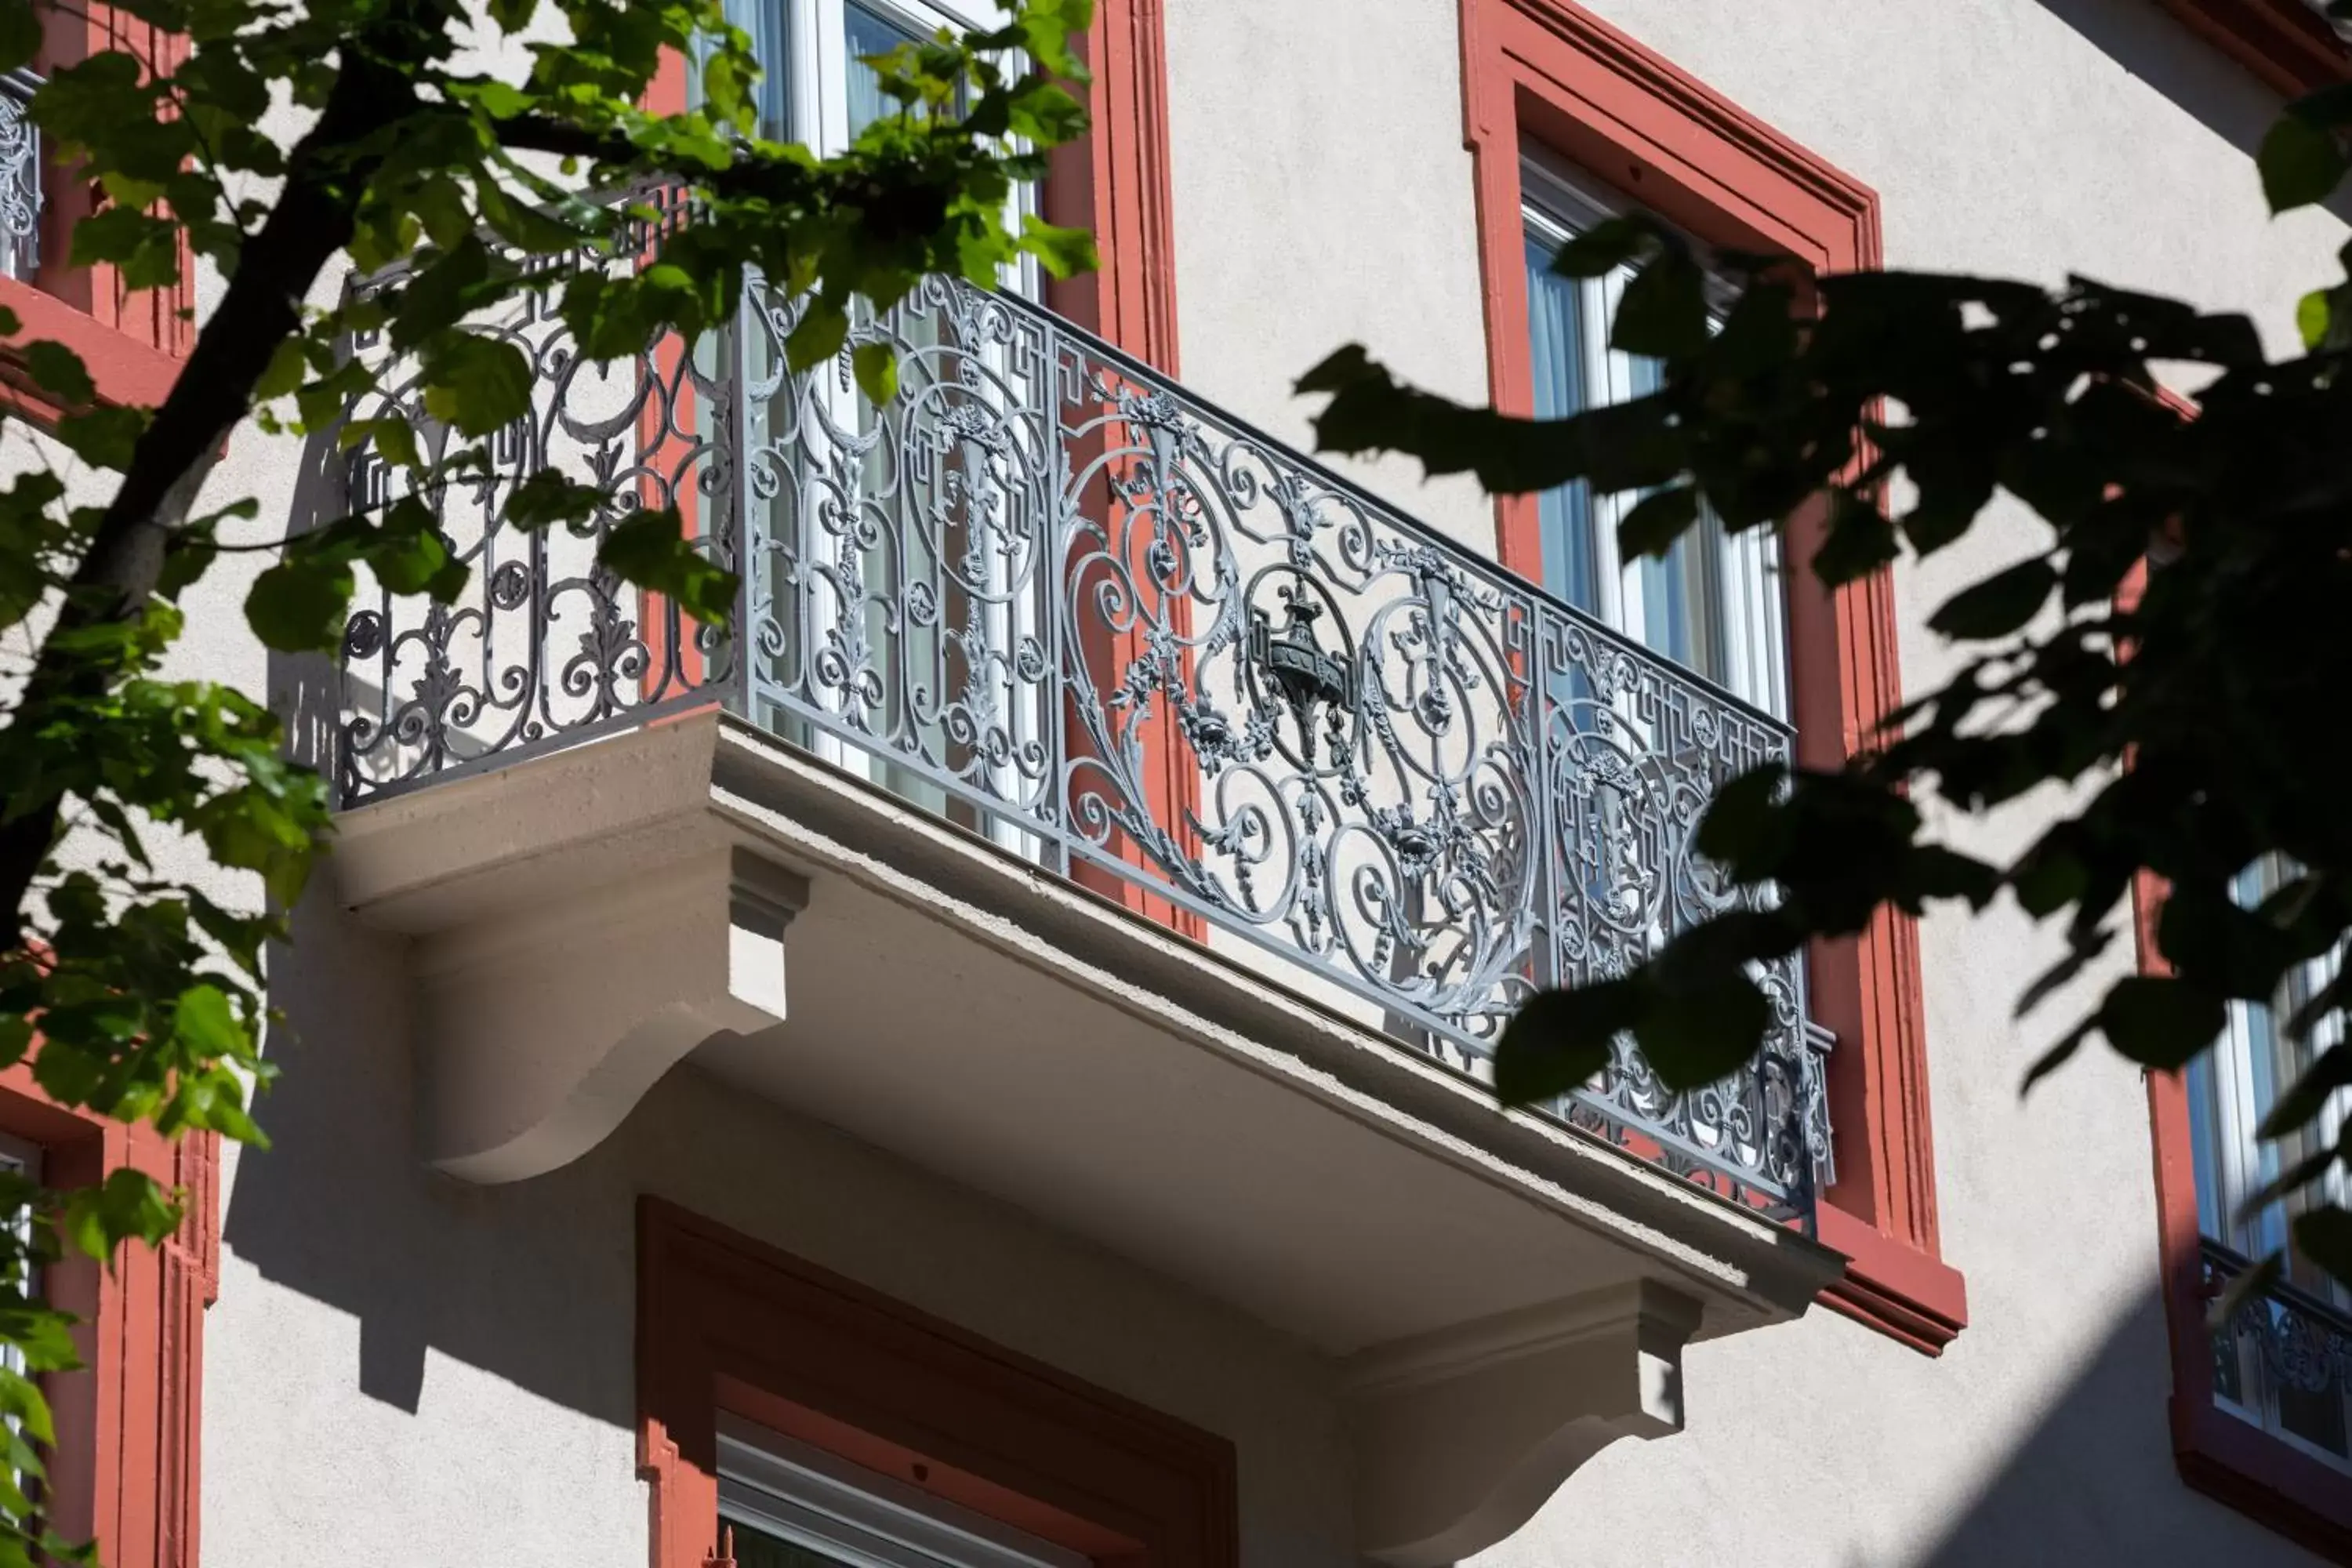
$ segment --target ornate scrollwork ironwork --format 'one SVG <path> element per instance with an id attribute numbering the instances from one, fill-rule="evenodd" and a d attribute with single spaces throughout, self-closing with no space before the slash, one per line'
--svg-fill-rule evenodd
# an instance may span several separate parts
<path id="1" fill-rule="evenodd" d="M 480 760 L 583 738 L 616 724 L 636 721 L 732 677 L 732 643 L 621 584 L 595 563 L 596 544 L 614 524 L 644 509 L 676 508 L 687 531 L 731 565 L 738 526 L 730 423 L 736 387 L 716 343 L 689 352 L 671 341 L 604 366 L 581 360 L 547 298 L 530 294 L 486 329 L 519 348 L 534 369 L 531 412 L 488 439 L 489 468 L 450 481 L 429 499 L 472 574 L 463 598 L 447 606 L 363 589 L 343 636 L 344 706 L 340 762 L 341 797 L 350 805 Z M 530 534 L 501 525 L 501 510 L 514 486 L 544 465 L 600 486 L 610 504 L 580 526 Z M 385 390 L 351 413 L 354 420 L 397 416 L 410 422 L 428 459 L 450 449 L 453 436 L 424 409 L 415 381 L 386 377 Z M 352 509 L 386 506 L 402 495 L 406 478 L 363 444 L 350 454 L 342 498 Z"/>
<path id="2" fill-rule="evenodd" d="M 0 276 L 29 280 L 37 273 L 41 218 L 44 204 L 44 165 L 40 135 L 26 109 L 42 79 L 21 68 L 0 76 Z"/>
<path id="3" fill-rule="evenodd" d="M 731 344 L 653 350 L 596 382 L 536 315 L 514 329 L 542 379 L 535 417 L 503 445 L 495 491 L 544 458 L 608 487 L 621 510 L 690 500 L 719 552 L 742 531 L 741 651 L 639 628 L 640 602 L 581 566 L 590 554 L 500 536 L 493 493 L 441 496 L 444 519 L 464 514 L 478 596 L 453 612 L 372 605 L 347 636 L 346 666 L 361 696 L 345 725 L 347 800 L 483 755 L 547 744 L 722 678 L 754 722 L 1094 885 L 1131 884 L 1185 910 L 1213 947 L 1238 956 L 1245 943 L 1378 1010 L 1384 1024 L 1462 1069 L 1479 1073 L 1506 1020 L 1535 986 L 1610 976 L 1739 893 L 1691 849 L 1700 809 L 1726 778 L 1791 750 L 1787 728 L 1599 625 L 1028 302 L 931 278 L 813 373 L 785 371 L 792 303 L 755 287 Z M 1759 975 L 1776 1009 L 1774 1039 L 1757 1068 L 1688 1095 L 1665 1091 L 1631 1047 L 1560 1113 L 1767 1206 L 1801 1207 L 1829 1154 L 1826 1101 L 1794 960 Z M 898 354 L 899 395 L 877 410 L 855 391 L 850 353 L 878 341 Z"/>
<path id="4" fill-rule="evenodd" d="M 2312 1394 L 2331 1391 L 2352 1395 L 2352 1316 L 2301 1290 L 2284 1288 L 2243 1300 L 2215 1331 L 2217 1343 L 2230 1341 L 2254 1346 L 2265 1375 L 2278 1387 Z M 2218 1299 L 2233 1280 L 2251 1267 L 2243 1258 L 2208 1240 L 2201 1254 L 2204 1291 L 2209 1300 Z"/>

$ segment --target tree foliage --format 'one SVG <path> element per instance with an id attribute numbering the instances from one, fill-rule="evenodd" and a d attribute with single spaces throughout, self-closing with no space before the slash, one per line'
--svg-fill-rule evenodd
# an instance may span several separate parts
<path id="1" fill-rule="evenodd" d="M 361 566 L 394 591 L 454 598 L 468 570 L 422 500 L 354 511 L 286 542 L 249 500 L 211 497 L 206 481 L 234 429 L 339 434 L 403 468 L 411 499 L 487 467 L 485 438 L 529 411 L 530 366 L 480 319 L 520 296 L 543 292 L 589 359 L 624 358 L 665 331 L 691 338 L 730 321 L 753 273 L 803 300 L 787 354 L 799 369 L 842 352 L 853 310 L 888 306 L 928 272 L 989 281 L 1023 253 L 1058 273 L 1092 264 L 1084 234 L 1005 221 L 1015 183 L 1042 177 L 1045 150 L 1084 130 L 1072 37 L 1088 25 L 1091 0 L 1008 0 L 1002 27 L 912 43 L 871 63 L 898 107 L 834 157 L 768 139 L 751 106 L 761 62 L 712 0 L 119 0 L 113 8 L 184 41 L 167 60 L 107 48 L 51 74 L 29 108 L 56 161 L 103 196 L 72 233 L 69 265 L 110 267 L 130 291 L 173 289 L 192 267 L 223 280 L 171 390 L 153 408 L 106 403 L 77 354 L 0 318 L 0 351 L 60 412 L 0 488 L 0 631 L 16 649 L 0 743 L 0 1067 L 25 1060 L 49 1098 L 103 1116 L 257 1142 L 247 1090 L 268 1081 L 263 966 L 329 826 L 323 781 L 287 758 L 279 722 L 263 703 L 226 685 L 164 675 L 199 584 L 225 552 L 267 552 L 244 612 L 263 644 L 299 652 L 334 645 Z M 72 1365 L 66 1319 L 38 1300 L 33 1271 L 68 1247 L 103 1259 L 128 1237 L 160 1240 L 179 1220 L 173 1196 L 128 1169 L 74 1193 L 0 1175 L 0 1207 L 32 1218 L 0 1229 L 0 1342 L 21 1352 L 23 1370 L 0 1363 L 0 1567 L 93 1550 L 53 1537 L 39 1510 L 40 1448 L 53 1435 L 36 1376 Z M 708 620 L 727 616 L 736 582 L 687 542 L 675 515 L 648 511 L 606 529 L 602 564 Z M 396 417 L 341 423 L 377 373 L 341 347 L 355 333 L 383 333 L 419 374 L 433 440 Z M 576 523 L 614 501 L 546 470 L 513 489 L 504 520 L 524 530 Z M 51 19 L 83 25 L 63 0 L 0 0 L 0 71 L 33 64 Z M 258 912 L 218 903 L 219 879 L 188 876 L 174 838 L 200 843 L 204 862 L 255 876 L 269 900 Z M 651 108 L 656 79 L 692 60 L 695 102 Z M 684 188 L 691 218 L 662 227 L 646 193 Z M 857 379 L 877 398 L 890 395 L 893 367 L 861 353 Z M 349 270 L 392 279 L 318 305 Z"/>
<path id="2" fill-rule="evenodd" d="M 1627 1031 L 1670 1087 L 1703 1085 L 1755 1054 L 1766 1018 L 1753 969 L 1819 938 L 1859 933 L 1877 910 L 2007 900 L 2063 930 L 2063 955 L 2020 989 L 2022 1014 L 2131 939 L 2131 895 L 2143 878 L 2162 892 L 2155 932 L 2165 972 L 2116 979 L 2028 1075 L 2029 1085 L 2096 1036 L 2148 1069 L 2176 1070 L 2216 1041 L 2231 1001 L 2268 1003 L 2352 933 L 2352 728 L 2343 723 L 2352 669 L 2352 285 L 2317 289 L 2301 303 L 2305 353 L 2273 361 L 2248 320 L 2074 278 L 2057 289 L 2029 282 L 1899 271 L 1811 278 L 1783 257 L 1715 256 L 1739 292 L 1713 331 L 1703 268 L 1682 236 L 1637 215 L 1608 221 L 1559 250 L 1553 269 L 1578 278 L 1638 264 L 1612 327 L 1612 346 L 1663 362 L 1662 384 L 1646 397 L 1553 421 L 1508 418 L 1404 386 L 1358 347 L 1335 353 L 1299 384 L 1330 395 L 1317 422 L 1326 449 L 1402 452 L 1510 494 L 1575 481 L 1643 496 L 1620 528 L 1624 554 L 1662 553 L 1707 505 L 1730 530 L 1779 528 L 1811 507 L 1826 521 L 1810 567 L 1832 587 L 1951 548 L 2006 497 L 2038 524 L 2019 557 L 1942 603 L 1927 623 L 1959 652 L 1956 673 L 1910 700 L 1850 763 L 1832 771 L 1767 767 L 1727 782 L 1701 822 L 1696 847 L 1739 885 L 1780 889 L 1770 908 L 1726 912 L 1676 934 L 1629 973 L 1529 1006 L 1500 1042 L 1497 1079 L 1507 1100 L 1538 1100 L 1592 1078 Z M 2352 1283 L 2352 1218 L 2308 1191 L 2352 1146 L 2316 1137 L 2326 1098 L 2352 1082 L 2348 971 L 2298 1001 L 2283 1024 L 2317 1053 L 2261 1131 L 2316 1150 L 2255 1202 L 2294 1201 L 2296 1246 L 2335 1277 Z M 2263 147 L 2259 171 L 2275 210 L 2326 200 L 2351 169 L 2352 88 L 2295 103 Z M 2031 845 L 2006 862 L 1958 847 L 1937 823 L 1977 817 L 2032 797 L 2045 816 Z M 2266 863 L 2276 890 L 2245 900 L 2242 873 Z"/>

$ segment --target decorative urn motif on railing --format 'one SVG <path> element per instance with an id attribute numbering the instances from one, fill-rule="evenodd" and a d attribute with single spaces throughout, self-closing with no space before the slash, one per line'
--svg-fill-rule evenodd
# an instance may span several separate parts
<path id="1" fill-rule="evenodd" d="M 541 374 L 535 422 L 502 445 L 497 476 L 439 499 L 443 518 L 476 568 L 468 603 L 450 611 L 386 596 L 362 607 L 347 645 L 341 797 L 347 804 L 645 719 L 716 689 L 748 721 L 1057 871 L 1132 883 L 1200 918 L 1213 952 L 1370 1009 L 1388 1030 L 1462 1070 L 1479 1074 L 1503 1022 L 1533 987 L 1612 976 L 1673 931 L 1738 896 L 1690 847 L 1701 808 L 1724 780 L 1792 748 L 1787 727 L 1588 618 L 1032 303 L 936 278 L 854 338 L 898 349 L 900 395 L 877 411 L 853 389 L 846 361 L 799 377 L 782 368 L 790 305 L 757 291 L 728 342 L 656 343 L 628 364 L 584 367 L 544 311 L 525 311 L 508 329 Z M 1632 1051 L 1559 1110 L 1569 1120 L 1767 1205 L 1801 1211 L 1829 1157 L 1819 1042 L 1805 1025 L 1799 965 L 1764 974 L 1779 1025 L 1756 1069 L 1688 1096 L 1666 1093 Z M 715 640 L 591 572 L 596 534 L 637 507 L 668 505 L 745 581 L 738 637 Z M 609 487 L 614 508 L 575 536 L 519 541 L 494 526 L 507 490 L 543 459 Z M 382 485 L 385 470 L 362 461 L 354 482 Z"/>

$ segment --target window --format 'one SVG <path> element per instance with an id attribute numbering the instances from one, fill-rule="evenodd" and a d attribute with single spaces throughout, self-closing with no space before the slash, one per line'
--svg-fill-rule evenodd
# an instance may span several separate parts
<path id="1" fill-rule="evenodd" d="M 38 1183 L 43 1177 L 43 1162 L 39 1146 L 26 1140 L 0 1131 L 0 1173 Z M 0 1211 L 0 1223 L 13 1234 L 19 1247 L 29 1249 L 33 1237 L 33 1216 L 28 1208 L 10 1212 Z M 19 1347 L 10 1345 L 0 1350 L 0 1365 L 21 1373 L 25 1369 L 25 1359 Z M 27 1262 L 27 1277 L 23 1285 L 25 1296 L 37 1299 L 40 1295 L 38 1273 Z"/>
<path id="2" fill-rule="evenodd" d="M 90 186 L 56 165 L 25 110 L 45 79 L 103 51 L 120 51 L 159 69 L 173 68 L 184 52 L 185 39 L 95 0 L 89 6 L 42 8 L 43 41 L 30 67 L 0 75 L 0 303 L 23 323 L 19 341 L 52 340 L 81 356 L 101 403 L 158 405 L 165 398 L 194 338 L 194 278 L 184 244 L 182 279 L 171 288 L 131 292 L 112 266 L 66 267 L 66 237 L 100 198 Z M 8 405 L 38 421 L 61 412 L 18 374 L 0 372 Z M 0 357 L 14 357 L 14 345 L 0 346 Z"/>
<path id="3" fill-rule="evenodd" d="M 2272 1299 L 2250 1304 L 2213 1334 L 2212 1396 L 2220 1407 L 2328 1462 L 2352 1470 L 2352 1420 L 2347 1420 L 2347 1399 L 2352 1397 L 2352 1293 L 2290 1249 L 2288 1226 L 2294 1214 L 2310 1204 L 2347 1201 L 2343 1169 L 2332 1167 L 2317 1186 L 2248 1215 L 2247 1200 L 2283 1171 L 2333 1142 L 2352 1103 L 2352 1093 L 2337 1093 L 2312 1131 L 2276 1142 L 2261 1142 L 2254 1131 L 2280 1095 L 2341 1032 L 2332 1017 L 2305 1041 L 2290 1040 L 2280 1022 L 2333 979 L 2341 954 L 2306 963 L 2292 973 L 2272 1005 L 2232 1003 L 2227 1029 L 2211 1052 L 2191 1063 L 2187 1074 L 2187 1093 L 2202 1271 L 2211 1288 L 2272 1252 L 2286 1252 L 2285 1286 Z M 2257 905 L 2288 879 L 2281 863 L 2265 859 L 2242 872 L 2234 895 L 2242 906 Z"/>
<path id="4" fill-rule="evenodd" d="M 719 1513 L 722 1527 L 721 1556 L 730 1555 L 739 1568 L 1092 1568 L 1091 1559 L 796 1440 L 727 1416 L 719 1426 Z"/>
<path id="5" fill-rule="evenodd" d="M 1517 414 L 1566 407 L 1576 388 L 1633 380 L 1638 365 L 1605 355 L 1606 287 L 1570 298 L 1529 265 L 1530 218 L 1563 234 L 1614 200 L 1633 201 L 1707 247 L 1789 255 L 1822 272 L 1875 268 L 1880 255 L 1878 200 L 1871 190 L 1570 0 L 1458 0 L 1464 63 L 1465 129 L 1473 157 L 1492 399 Z M 1884 910 L 1855 939 L 1813 943 L 1807 952 L 1808 1012 L 1837 1038 L 1826 1068 L 1837 1176 L 1815 1206 L 1818 1235 L 1853 1261 L 1823 1303 L 1932 1355 L 1966 1325 L 1965 1282 L 1940 1258 L 1916 924 L 1898 911 Z M 1777 685 L 1802 765 L 1832 769 L 1900 702 L 1892 579 L 1884 572 L 1830 594 L 1805 570 L 1779 574 L 1779 593 L 1765 593 L 1774 563 L 1706 562 L 1703 532 L 1651 583 L 1600 558 L 1612 529 L 1576 521 L 1576 498 L 1507 498 L 1498 503 L 1499 555 L 1507 566 L 1569 591 L 1582 562 L 1590 604 L 1614 591 L 1620 626 L 1668 652 L 1681 635 L 1687 660 L 1772 705 Z M 1789 520 L 1789 561 L 1809 560 L 1825 520 L 1807 510 Z M 1682 608 L 1706 605 L 1674 632 L 1677 592 Z M 1539 368 L 1534 350 L 1539 337 L 1552 347 Z M 1559 327 L 1538 322 L 1538 310 L 1559 313 Z M 1741 647 L 1751 651 L 1745 673 L 1733 661 Z M 1768 660 L 1774 647 L 1786 647 L 1777 673 Z"/>
<path id="6" fill-rule="evenodd" d="M 1759 529 L 1733 535 L 1707 510 L 1663 558 L 1622 559 L 1616 526 L 1638 497 L 1629 494 L 1598 497 L 1579 481 L 1538 497 L 1544 584 L 1553 593 L 1779 718 L 1788 714 L 1786 624 L 1777 535 Z M 1525 258 L 1534 414 L 1549 419 L 1645 395 L 1659 384 L 1659 363 L 1609 347 L 1610 326 L 1633 269 L 1622 266 L 1601 278 L 1578 279 L 1553 274 L 1550 262 L 1564 242 L 1622 208 L 1622 200 L 1532 147 L 1523 161 Z"/>
<path id="7" fill-rule="evenodd" d="M 56 1419 L 57 1445 L 45 1455 L 48 1490 L 42 1501 L 53 1527 L 68 1540 L 100 1539 L 110 1568 L 156 1568 L 195 1562 L 201 1366 L 205 1310 L 216 1293 L 218 1233 L 215 1205 L 216 1137 L 196 1133 L 173 1143 L 143 1126 L 128 1129 L 83 1112 L 60 1110 L 41 1094 L 26 1063 L 0 1070 L 0 1163 L 62 1189 L 94 1183 L 114 1165 L 129 1164 L 188 1194 L 184 1225 L 159 1247 L 128 1244 L 109 1268 L 75 1256 L 44 1268 L 38 1286 L 48 1301 L 79 1318 L 73 1338 L 86 1370 L 48 1375 L 43 1382 Z"/>
<path id="8" fill-rule="evenodd" d="M 877 76 L 863 59 L 889 53 L 904 43 L 928 38 L 942 26 L 955 30 L 992 26 L 997 20 L 988 5 L 969 0 L 733 0 L 731 18 L 751 36 L 753 52 L 766 69 L 759 89 L 762 130 L 775 139 L 803 142 L 822 153 L 846 147 L 865 127 L 897 107 L 879 91 Z"/>
<path id="9" fill-rule="evenodd" d="M 30 282 L 37 275 L 39 258 L 39 234 L 44 205 L 44 169 L 39 132 L 25 110 L 41 79 L 28 69 L 19 68 L 0 77 L 0 277 Z"/>
<path id="10" fill-rule="evenodd" d="M 650 1196 L 639 1207 L 638 1433 L 641 1470 L 653 1484 L 652 1568 L 705 1568 L 732 1531 L 736 1568 L 1234 1568 L 1239 1552 L 1232 1444 Z"/>

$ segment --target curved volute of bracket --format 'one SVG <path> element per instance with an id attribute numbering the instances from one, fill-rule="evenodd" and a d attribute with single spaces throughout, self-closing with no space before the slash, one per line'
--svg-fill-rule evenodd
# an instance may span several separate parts
<path id="1" fill-rule="evenodd" d="M 1580 1295 L 1368 1351 L 1351 1364 L 1348 1398 L 1354 1451 L 1358 1547 L 1366 1555 L 1401 1568 L 1428 1568 L 1465 1559 L 1517 1531 L 1583 1461 L 1620 1436 L 1662 1436 L 1681 1427 L 1680 1354 L 1700 1317 L 1697 1304 L 1646 1280 Z"/>
<path id="2" fill-rule="evenodd" d="M 738 848 L 719 848 L 645 875 L 503 912 L 420 937 L 414 952 L 420 1153 L 437 1169 L 478 1184 L 513 1182 L 552 1170 L 588 1152 L 615 1129 L 655 1082 L 696 1047 L 719 1033 L 750 1034 L 782 1023 L 785 1014 L 784 928 L 808 898 L 805 880 Z"/>

